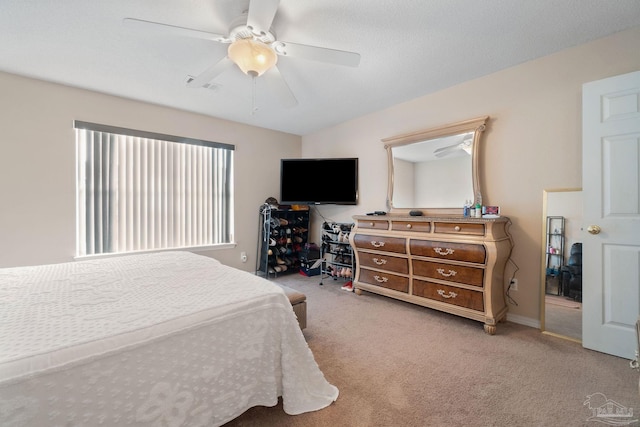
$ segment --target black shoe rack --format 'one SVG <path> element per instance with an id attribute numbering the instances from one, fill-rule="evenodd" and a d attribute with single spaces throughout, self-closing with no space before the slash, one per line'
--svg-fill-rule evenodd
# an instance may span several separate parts
<path id="1" fill-rule="evenodd" d="M 305 248 L 308 240 L 309 210 L 282 210 L 265 203 L 260 208 L 260 216 L 259 239 L 256 269 L 256 273 L 266 278 L 275 277 L 279 274 L 299 271 L 301 263 L 301 253 Z"/>

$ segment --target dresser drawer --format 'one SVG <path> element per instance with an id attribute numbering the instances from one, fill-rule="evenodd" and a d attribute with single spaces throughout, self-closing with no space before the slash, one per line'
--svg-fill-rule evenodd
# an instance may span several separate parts
<path id="1" fill-rule="evenodd" d="M 419 260 L 413 260 L 413 275 L 420 276 L 428 278 L 432 278 L 481 287 L 483 286 L 484 269 L 450 264 L 432 262 Z"/>
<path id="2" fill-rule="evenodd" d="M 368 284 L 379 286 L 401 292 L 408 293 L 409 285 L 409 278 L 396 275 L 385 272 L 362 268 L 360 270 L 359 281 Z"/>
<path id="3" fill-rule="evenodd" d="M 434 222 L 434 232 L 436 233 L 451 234 L 472 235 L 485 236 L 485 225 L 482 223 L 464 223 L 442 222 Z"/>
<path id="4" fill-rule="evenodd" d="M 455 305 L 482 312 L 484 309 L 483 292 L 460 288 L 419 280 L 413 280 L 413 295 L 414 295 Z"/>
<path id="5" fill-rule="evenodd" d="M 360 234 L 356 234 L 353 240 L 357 249 L 363 249 L 385 251 L 385 252 L 406 253 L 406 241 L 404 238 L 390 237 L 375 236 Z"/>
<path id="6" fill-rule="evenodd" d="M 486 251 L 484 245 L 467 244 L 433 241 L 429 241 L 414 239 L 410 239 L 409 247 L 411 255 L 421 256 L 470 262 L 475 263 L 484 264 L 486 260 Z"/>
<path id="7" fill-rule="evenodd" d="M 423 232 L 427 233 L 430 232 L 431 228 L 430 222 L 405 221 L 391 221 L 391 230 L 396 231 L 402 231 Z"/>
<path id="8" fill-rule="evenodd" d="M 362 252 L 358 252 L 359 265 L 398 273 L 408 274 L 409 270 L 408 265 L 408 259 L 380 254 Z"/>
<path id="9" fill-rule="evenodd" d="M 386 220 L 370 220 L 366 219 L 368 220 L 358 220 L 357 223 L 357 227 L 361 229 L 369 229 L 388 230 L 389 226 L 388 221 Z"/>

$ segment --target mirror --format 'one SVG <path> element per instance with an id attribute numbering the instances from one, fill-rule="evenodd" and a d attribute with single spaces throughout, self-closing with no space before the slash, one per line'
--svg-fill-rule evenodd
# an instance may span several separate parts
<path id="1" fill-rule="evenodd" d="M 581 248 L 582 236 L 582 191 L 578 188 L 545 190 L 543 194 L 541 288 L 541 330 L 545 333 L 578 342 L 582 339 L 581 249 L 579 257 L 577 248 Z"/>
<path id="2" fill-rule="evenodd" d="M 478 118 L 416 132 L 383 139 L 388 157 L 388 196 L 387 203 L 390 211 L 414 210 L 433 210 L 445 213 L 460 212 L 466 200 L 482 204 L 482 196 L 478 178 L 478 154 L 481 136 L 489 116 Z"/>

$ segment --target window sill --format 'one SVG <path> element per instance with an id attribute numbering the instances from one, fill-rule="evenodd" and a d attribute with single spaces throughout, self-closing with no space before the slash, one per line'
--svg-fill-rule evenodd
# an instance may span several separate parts
<path id="1" fill-rule="evenodd" d="M 74 256 L 74 260 L 84 260 L 106 258 L 136 254 L 163 252 L 172 251 L 186 251 L 195 253 L 200 252 L 216 250 L 232 249 L 238 246 L 236 242 L 214 245 L 198 246 L 174 248 L 170 248 L 147 250 L 125 252 L 98 254 L 77 256 Z"/>

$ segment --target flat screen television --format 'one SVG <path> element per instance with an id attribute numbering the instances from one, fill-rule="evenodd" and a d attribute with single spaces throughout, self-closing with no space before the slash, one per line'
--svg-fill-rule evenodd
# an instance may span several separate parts
<path id="1" fill-rule="evenodd" d="M 281 159 L 280 204 L 286 205 L 297 204 L 331 204 L 354 205 L 358 203 L 358 158 L 313 158 L 309 159 Z"/>

